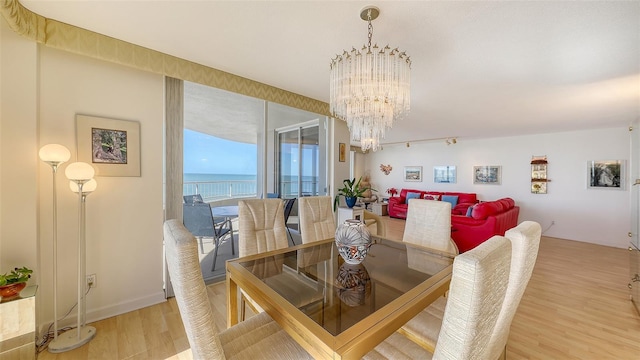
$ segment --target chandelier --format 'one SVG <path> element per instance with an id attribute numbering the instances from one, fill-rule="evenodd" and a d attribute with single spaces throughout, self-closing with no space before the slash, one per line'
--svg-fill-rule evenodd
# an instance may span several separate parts
<path id="1" fill-rule="evenodd" d="M 346 121 L 350 132 L 352 141 L 359 141 L 363 151 L 371 150 L 375 151 L 380 148 L 380 140 L 385 138 L 385 131 L 391 128 L 395 120 L 404 118 L 410 111 L 410 73 L 411 61 L 409 56 L 404 52 L 387 46 L 380 48 L 376 44 L 372 47 L 371 42 L 373 31 L 372 21 L 378 17 L 379 11 L 378 7 L 368 6 L 361 11 L 360 18 L 368 22 L 368 43 L 359 50 L 352 48 L 350 52 L 345 51 L 331 60 L 330 67 L 330 111 L 333 117 Z"/>

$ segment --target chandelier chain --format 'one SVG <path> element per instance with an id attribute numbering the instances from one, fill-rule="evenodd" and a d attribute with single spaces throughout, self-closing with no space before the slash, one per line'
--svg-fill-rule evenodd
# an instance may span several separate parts
<path id="1" fill-rule="evenodd" d="M 371 15 L 371 9 L 368 9 L 367 17 L 368 19 L 368 49 L 370 53 L 373 30 Z"/>

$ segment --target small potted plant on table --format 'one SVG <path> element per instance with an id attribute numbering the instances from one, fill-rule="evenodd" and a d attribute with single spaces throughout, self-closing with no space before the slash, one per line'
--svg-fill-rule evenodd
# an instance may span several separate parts
<path id="1" fill-rule="evenodd" d="M 355 179 L 347 179 L 343 180 L 344 187 L 339 189 L 334 201 L 334 211 L 337 206 L 339 200 L 339 196 L 344 196 L 347 206 L 351 209 L 355 204 L 358 197 L 362 197 L 363 193 L 368 190 L 376 191 L 368 187 L 361 187 L 360 182 L 361 182 L 361 178 L 357 180 Z"/>
<path id="2" fill-rule="evenodd" d="M 16 268 L 10 272 L 0 275 L 0 298 L 5 300 L 13 298 L 19 295 L 20 291 L 26 287 L 26 284 L 30 277 L 33 271 L 25 267 L 20 268 Z"/>

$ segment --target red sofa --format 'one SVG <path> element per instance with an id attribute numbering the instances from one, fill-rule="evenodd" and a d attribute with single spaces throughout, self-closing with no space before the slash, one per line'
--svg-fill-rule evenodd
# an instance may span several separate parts
<path id="1" fill-rule="evenodd" d="M 460 253 L 462 253 L 472 249 L 495 235 L 504 235 L 506 231 L 516 226 L 518 222 L 519 208 L 511 198 L 504 198 L 498 200 L 479 203 L 473 206 L 470 216 L 452 214 L 451 221 L 452 228 L 451 237 L 456 244 Z"/>
<path id="2" fill-rule="evenodd" d="M 425 196 L 436 195 L 440 197 L 444 195 L 458 196 L 458 201 L 456 206 L 452 207 L 452 215 L 466 215 L 467 209 L 471 206 L 477 203 L 477 198 L 475 193 L 445 192 L 429 191 L 410 189 L 402 189 L 398 197 L 390 197 L 388 203 L 388 212 L 389 216 L 395 218 L 406 219 L 408 207 L 406 199 L 407 197 L 407 193 L 418 193 L 420 199 L 424 199 Z"/>

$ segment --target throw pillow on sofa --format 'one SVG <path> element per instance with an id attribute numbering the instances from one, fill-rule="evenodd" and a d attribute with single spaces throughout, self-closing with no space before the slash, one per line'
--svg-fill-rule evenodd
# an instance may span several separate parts
<path id="1" fill-rule="evenodd" d="M 433 200 L 437 201 L 440 200 L 440 195 L 429 194 L 425 194 L 423 197 L 423 199 L 428 200 Z"/>
<path id="2" fill-rule="evenodd" d="M 406 202 L 409 203 L 407 202 L 411 199 L 420 199 L 420 193 L 408 192 L 406 195 Z"/>
<path id="3" fill-rule="evenodd" d="M 441 200 L 442 201 L 448 202 L 451 203 L 451 207 L 454 208 L 457 204 L 458 200 L 458 196 L 448 195 L 442 195 Z"/>
<path id="4" fill-rule="evenodd" d="M 473 206 L 469 206 L 467 210 L 466 215 L 468 217 L 472 217 L 472 212 L 475 205 L 471 205 Z"/>

